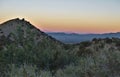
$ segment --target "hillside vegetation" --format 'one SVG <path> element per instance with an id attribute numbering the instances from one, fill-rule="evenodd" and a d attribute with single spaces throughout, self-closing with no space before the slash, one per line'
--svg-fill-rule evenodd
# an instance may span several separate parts
<path id="1" fill-rule="evenodd" d="M 38 35 L 39 31 L 35 29 L 31 29 L 30 25 L 24 28 L 23 29 L 22 25 L 17 26 L 14 31 L 10 31 L 8 35 L 1 35 L 0 38 L 0 77 L 120 77 L 120 39 L 116 38 L 110 38 L 112 39 L 107 38 L 103 39 L 94 39 L 91 41 L 87 41 L 76 44 L 64 44 L 43 33 Z M 2 30 L 4 28 L 1 28 L 1 32 Z"/>

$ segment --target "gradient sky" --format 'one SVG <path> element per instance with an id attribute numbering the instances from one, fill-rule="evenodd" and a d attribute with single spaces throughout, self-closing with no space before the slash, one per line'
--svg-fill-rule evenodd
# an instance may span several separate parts
<path id="1" fill-rule="evenodd" d="M 24 18 L 29 21 L 34 25 L 40 29 L 44 31 L 53 32 L 65 32 L 84 33 L 101 33 L 116 32 L 120 32 L 120 0 L 0 0 L 0 23 L 1 23 L 7 20 L 19 17 L 20 18 Z"/>

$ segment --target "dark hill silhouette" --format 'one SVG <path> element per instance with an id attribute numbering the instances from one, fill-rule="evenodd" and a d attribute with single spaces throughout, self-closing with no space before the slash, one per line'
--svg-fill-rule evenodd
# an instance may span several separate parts
<path id="1" fill-rule="evenodd" d="M 12 40 L 13 42 L 13 40 L 10 36 L 11 32 L 12 33 L 16 34 L 17 29 L 20 27 L 21 27 L 24 37 L 27 38 L 27 36 L 26 32 L 29 27 L 31 33 L 32 32 L 33 32 L 37 35 L 35 36 L 34 37 L 37 43 L 38 42 L 39 42 L 43 40 L 44 39 L 51 40 L 52 42 L 62 44 L 61 42 L 53 38 L 47 34 L 38 29 L 33 25 L 24 19 L 21 19 L 17 18 L 15 19 L 9 20 L 1 24 L 0 25 L 0 42 L 3 44 L 5 44 L 1 42 L 3 42 L 3 40 L 7 39 L 8 40 Z"/>

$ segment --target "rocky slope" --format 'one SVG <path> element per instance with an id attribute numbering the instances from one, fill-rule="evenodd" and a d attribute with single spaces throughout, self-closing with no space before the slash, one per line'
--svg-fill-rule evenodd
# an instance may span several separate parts
<path id="1" fill-rule="evenodd" d="M 0 45 L 5 44 L 3 43 L 7 42 L 7 40 L 11 41 L 15 41 L 15 38 L 11 37 L 11 34 L 15 34 L 17 37 L 16 33 L 17 35 L 16 31 L 17 32 L 20 27 L 20 29 L 24 38 L 25 39 L 29 38 L 27 37 L 29 33 L 30 32 L 35 34 L 34 39 L 34 41 L 38 43 L 43 40 L 48 39 L 46 40 L 51 40 L 52 42 L 62 44 L 62 43 L 58 41 L 50 36 L 49 36 L 45 33 L 41 31 L 27 21 L 23 19 L 15 18 L 17 19 L 13 19 L 5 22 L 1 24 L 0 25 Z M 26 31 L 30 30 L 29 31 L 29 32 Z"/>

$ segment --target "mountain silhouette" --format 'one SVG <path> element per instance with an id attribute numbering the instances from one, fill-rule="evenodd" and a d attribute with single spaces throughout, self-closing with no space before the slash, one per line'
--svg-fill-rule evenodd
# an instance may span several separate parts
<path id="1" fill-rule="evenodd" d="M 56 32 L 57 33 L 53 32 L 48 32 L 47 34 L 60 41 L 64 43 L 66 43 L 71 44 L 69 43 L 73 44 L 78 43 L 85 41 L 90 41 L 95 38 L 99 39 L 99 38 L 103 39 L 106 38 L 110 38 L 115 37 L 116 38 L 120 38 L 120 32 L 115 33 L 111 33 L 97 34 L 84 34 L 70 33 Z"/>
<path id="2" fill-rule="evenodd" d="M 45 33 L 40 30 L 30 23 L 23 18 L 24 19 L 14 18 L 16 19 L 12 19 L 5 22 L 1 24 L 0 25 L 0 40 L 1 44 L 5 44 L 3 43 L 7 42 L 6 39 L 10 41 L 14 41 L 16 40 L 12 37 L 11 36 L 12 32 L 14 34 L 16 34 L 16 31 L 18 31 L 18 28 L 21 28 L 21 32 L 23 32 L 24 39 L 30 38 L 26 36 L 28 35 L 26 34 L 28 34 L 30 33 L 26 31 L 29 29 L 31 33 L 35 33 L 34 40 L 35 38 L 35 41 L 39 43 L 41 41 L 46 39 L 52 41 L 52 42 L 62 44 L 61 42 L 55 39 L 50 36 L 47 36 L 49 35 Z M 6 42 L 3 41 L 4 39 L 5 41 Z"/>

